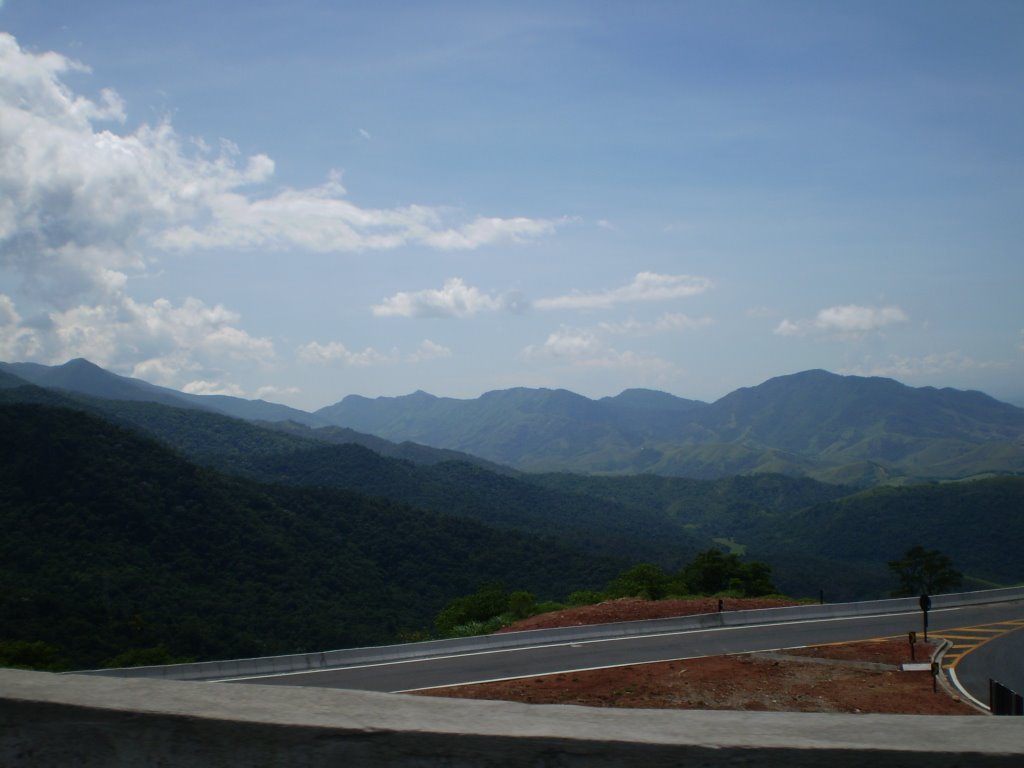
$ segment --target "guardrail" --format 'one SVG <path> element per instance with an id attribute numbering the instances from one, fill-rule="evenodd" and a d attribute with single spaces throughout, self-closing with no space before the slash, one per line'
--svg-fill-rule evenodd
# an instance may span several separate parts
<path id="1" fill-rule="evenodd" d="M 992 714 L 1002 716 L 1024 716 L 1024 696 L 990 678 L 989 683 L 989 707 Z"/>
<path id="2" fill-rule="evenodd" d="M 703 629 L 900 613 L 919 610 L 918 597 L 851 603 L 819 604 L 752 610 L 728 611 L 671 618 L 515 632 L 413 643 L 245 659 L 200 662 L 181 664 L 79 671 L 71 674 L 195 681 L 228 679 L 318 670 L 543 645 L 672 633 Z M 1003 589 L 932 596 L 932 610 L 1011 601 L 1024 599 L 1024 586 Z"/>

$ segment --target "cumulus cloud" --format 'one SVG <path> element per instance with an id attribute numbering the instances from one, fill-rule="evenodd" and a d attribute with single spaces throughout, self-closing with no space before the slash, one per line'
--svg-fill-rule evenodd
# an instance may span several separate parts
<path id="1" fill-rule="evenodd" d="M 869 307 L 854 305 L 845 305 L 824 309 L 819 312 L 815 321 L 815 325 L 822 330 L 844 333 L 863 333 L 873 331 L 891 324 L 908 321 L 908 316 L 898 307 Z"/>
<path id="2" fill-rule="evenodd" d="M 275 247 L 320 252 L 363 252 L 414 244 L 437 249 L 473 249 L 497 242 L 520 241 L 552 233 L 561 221 L 523 218 L 466 217 L 457 211 L 416 205 L 387 209 L 365 209 L 349 201 L 337 176 L 314 188 L 266 190 L 276 170 L 272 159 L 259 153 L 245 158 L 236 145 L 224 140 L 214 149 L 201 139 L 181 140 L 168 120 L 127 130 L 125 103 L 109 88 L 92 99 L 74 92 L 66 82 L 69 72 L 89 72 L 86 66 L 55 52 L 38 54 L 22 49 L 13 35 L 0 32 L 0 272 L 7 290 L 0 305 L 0 352 L 7 358 L 60 362 L 68 356 L 86 356 L 103 365 L 153 374 L 172 386 L 188 374 L 195 388 L 223 388 L 216 367 L 226 360 L 265 360 L 274 355 L 271 340 L 252 337 L 237 325 L 239 317 L 225 309 L 187 298 L 175 306 L 163 299 L 149 304 L 137 302 L 128 293 L 129 275 L 145 273 L 167 252 L 216 248 L 249 249 Z M 379 353 L 313 349 L 305 355 L 350 355 L 354 364 L 374 362 Z"/>
<path id="3" fill-rule="evenodd" d="M 656 357 L 643 355 L 630 351 L 622 351 L 606 346 L 598 334 L 589 330 L 563 327 L 549 335 L 543 344 L 529 346 L 522 351 L 525 358 L 535 360 L 557 360 L 577 368 L 603 369 L 626 368 L 653 370 L 665 370 L 673 367 L 668 362 Z"/>
<path id="4" fill-rule="evenodd" d="M 798 336 L 817 332 L 847 337 L 859 337 L 872 332 L 878 331 L 888 326 L 908 321 L 908 317 L 902 309 L 894 306 L 880 307 L 853 305 L 843 305 L 826 308 L 819 311 L 813 320 L 793 321 L 784 318 L 775 329 L 773 333 L 783 336 Z"/>
<path id="5" fill-rule="evenodd" d="M 343 343 L 335 341 L 324 344 L 313 342 L 302 345 L 298 351 L 299 360 L 306 363 L 318 364 L 340 363 L 344 366 L 362 368 L 378 365 L 391 364 L 402 362 L 417 363 L 451 356 L 451 350 L 426 338 L 413 352 L 403 356 L 396 349 L 386 354 L 369 347 L 359 352 L 349 350 Z"/>
<path id="6" fill-rule="evenodd" d="M 884 362 L 879 363 L 868 361 L 860 365 L 842 369 L 838 372 L 845 374 L 868 376 L 880 376 L 911 379 L 916 377 L 947 373 L 952 371 L 988 370 L 1008 367 L 1006 362 L 979 361 L 957 350 L 920 356 L 889 355 Z"/>
<path id="7" fill-rule="evenodd" d="M 269 385 L 258 388 L 254 396 L 259 399 L 288 397 L 296 395 L 302 391 L 297 387 L 284 387 Z"/>
<path id="8" fill-rule="evenodd" d="M 29 328 L 21 327 L 22 319 L 10 297 L 0 293 L 0 358 L 7 360 L 23 360 L 37 358 L 42 351 L 37 332 Z"/>
<path id="9" fill-rule="evenodd" d="M 683 313 L 664 313 L 653 321 L 638 321 L 631 318 L 621 323 L 600 323 L 600 329 L 615 334 L 624 334 L 647 335 L 657 333 L 688 330 L 692 330 L 709 325 L 713 322 L 710 317 L 693 318 Z"/>
<path id="10" fill-rule="evenodd" d="M 330 342 L 326 344 L 321 344 L 317 342 L 310 342 L 300 347 L 298 351 L 300 360 L 307 363 L 322 363 L 340 362 L 346 366 L 357 367 L 366 367 L 392 361 L 393 357 L 381 353 L 371 347 L 367 348 L 360 352 L 350 351 L 342 342 Z"/>
<path id="11" fill-rule="evenodd" d="M 417 205 L 393 209 L 364 209 L 344 199 L 345 190 L 336 176 L 319 187 L 299 190 L 287 189 L 269 197 L 255 198 L 233 191 L 225 191 L 210 199 L 206 219 L 165 229 L 152 238 L 152 242 L 168 250 L 185 250 L 226 247 L 239 248 L 299 248 L 316 252 L 348 252 L 391 249 L 419 243 L 438 250 L 470 250 L 501 241 L 520 241 L 555 231 L 556 222 L 523 218 L 477 218 L 459 226 L 447 226 L 441 210 Z"/>
<path id="12" fill-rule="evenodd" d="M 408 358 L 409 362 L 415 363 L 438 359 L 449 358 L 452 354 L 451 349 L 425 338 L 421 343 L 419 347 Z"/>
<path id="13" fill-rule="evenodd" d="M 585 330 L 563 328 L 550 334 L 537 352 L 549 357 L 572 358 L 577 358 L 595 353 L 601 348 L 601 342 L 595 334 Z"/>
<path id="14" fill-rule="evenodd" d="M 50 313 L 31 322 L 22 320 L 9 297 L 0 295 L 0 354 L 7 360 L 35 359 L 56 362 L 79 356 L 86 357 L 104 367 L 131 371 L 132 375 L 157 383 L 172 385 L 179 383 L 179 373 L 201 369 L 216 370 L 227 362 L 259 368 L 275 358 L 274 344 L 270 339 L 254 337 L 237 327 L 239 316 L 220 305 L 209 306 L 196 299 L 189 299 L 177 306 L 163 299 L 145 305 L 120 294 L 107 304 L 81 305 Z"/>
<path id="15" fill-rule="evenodd" d="M 61 79 L 66 72 L 87 68 L 55 52 L 39 55 L 24 51 L 10 34 L 0 33 L 0 190 L 0 258 L 26 272 L 40 273 L 37 252 L 52 260 L 60 258 L 60 249 L 70 250 L 75 262 L 83 249 L 92 249 L 92 268 L 121 269 L 140 265 L 139 251 L 145 244 L 170 249 L 284 246 L 319 251 L 362 251 L 417 243 L 440 249 L 472 249 L 503 240 L 521 240 L 553 232 L 559 221 L 522 218 L 479 217 L 453 224 L 450 211 L 419 205 L 390 209 L 365 209 L 349 201 L 337 175 L 313 189 L 287 189 L 259 197 L 252 189 L 270 180 L 276 170 L 272 158 L 259 154 L 243 159 L 236 145 L 223 140 L 217 155 L 202 141 L 182 142 L 168 121 L 120 134 L 95 124 L 125 119 L 124 104 L 114 91 L 105 90 L 98 102 L 74 94 Z"/>
<path id="16" fill-rule="evenodd" d="M 563 296 L 537 300 L 533 305 L 539 309 L 602 309 L 625 303 L 640 302 L 662 301 L 698 295 L 708 290 L 711 286 L 711 282 L 708 278 L 686 275 L 667 275 L 641 271 L 628 285 L 598 293 L 582 293 L 576 292 Z"/>
<path id="17" fill-rule="evenodd" d="M 400 292 L 371 307 L 372 314 L 379 317 L 399 317 L 466 318 L 482 312 L 499 310 L 507 304 L 502 298 L 485 294 L 475 287 L 466 285 L 460 277 L 446 280 L 441 289 L 427 289 L 416 292 Z"/>
<path id="18" fill-rule="evenodd" d="M 242 388 L 234 384 L 218 381 L 195 380 L 187 383 L 182 387 L 182 391 L 189 394 L 204 395 L 224 395 L 238 397 L 244 396 L 245 392 Z"/>

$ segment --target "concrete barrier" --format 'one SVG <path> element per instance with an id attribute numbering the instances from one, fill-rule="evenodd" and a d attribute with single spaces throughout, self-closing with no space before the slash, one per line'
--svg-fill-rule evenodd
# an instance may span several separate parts
<path id="1" fill-rule="evenodd" d="M 849 603 L 819 604 L 752 610 L 718 612 L 681 617 L 508 633 L 395 645 L 336 650 L 313 653 L 159 666 L 80 671 L 74 674 L 151 678 L 170 680 L 216 680 L 351 666 L 542 645 L 680 632 L 719 627 L 732 627 L 834 618 L 892 614 L 919 610 L 918 597 Z M 934 596 L 932 610 L 1024 599 L 1024 586 L 995 590 Z"/>
<path id="2" fill-rule="evenodd" d="M 849 715 L 609 709 L 442 699 L 313 688 L 202 685 L 193 683 L 0 670 L 0 764 L 7 768 L 124 768 L 140 766 L 216 766 L 223 768 L 374 766 L 657 766 L 843 767 L 870 764 L 875 768 L 930 768 L 1020 766 L 1024 757 L 1024 732 L 1014 718 Z"/>

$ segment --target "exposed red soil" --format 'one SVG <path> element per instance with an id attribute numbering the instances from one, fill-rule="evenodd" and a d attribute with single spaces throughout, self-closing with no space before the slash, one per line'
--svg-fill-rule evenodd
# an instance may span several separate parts
<path id="1" fill-rule="evenodd" d="M 541 614 L 523 620 L 498 631 L 504 632 L 585 625 L 675 617 L 714 612 L 718 610 L 718 598 L 675 599 L 653 601 L 637 598 L 624 598 L 595 604 L 569 608 L 559 611 Z M 795 601 L 775 599 L 747 598 L 740 599 L 723 598 L 723 610 L 757 609 L 800 605 Z"/>
<path id="2" fill-rule="evenodd" d="M 515 701 L 536 704 L 572 704 L 605 707 L 695 709 L 955 715 L 979 714 L 975 709 L 939 688 L 935 692 L 930 671 L 900 672 L 900 664 L 910 661 L 909 644 L 903 639 L 862 642 L 783 651 L 772 654 L 747 654 L 632 665 L 618 668 L 569 673 L 423 691 L 421 695 Z M 660 601 L 620 600 L 530 618 L 508 629 L 530 629 L 676 616 L 717 610 L 717 598 L 691 601 Z M 726 609 L 769 607 L 786 604 L 779 601 L 727 600 Z M 935 647 L 919 643 L 916 649 L 917 661 L 928 660 Z"/>

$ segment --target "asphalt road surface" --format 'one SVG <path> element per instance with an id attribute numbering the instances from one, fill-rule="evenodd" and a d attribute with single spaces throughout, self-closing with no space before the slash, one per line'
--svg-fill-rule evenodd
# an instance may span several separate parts
<path id="1" fill-rule="evenodd" d="M 987 706 L 989 702 L 989 678 L 993 678 L 1005 686 L 1024 696 L 1024 627 L 983 643 L 963 656 L 956 666 L 955 671 L 960 683 L 974 698 Z"/>
<path id="2" fill-rule="evenodd" d="M 720 628 L 609 640 L 591 641 L 465 654 L 461 655 L 250 678 L 230 682 L 299 686 L 327 687 L 392 692 L 666 660 L 782 649 L 894 636 L 906 636 L 909 631 L 922 631 L 921 612 L 879 616 L 816 620 L 767 625 Z M 1024 601 L 930 611 L 929 628 L 934 631 L 1024 618 Z M 984 660 L 977 666 L 984 678 L 984 697 L 975 697 L 987 702 L 988 677 Z M 1003 664 L 1015 654 L 1009 649 L 1006 656 L 992 655 L 992 663 Z M 1024 640 L 1024 632 L 1014 633 Z"/>

